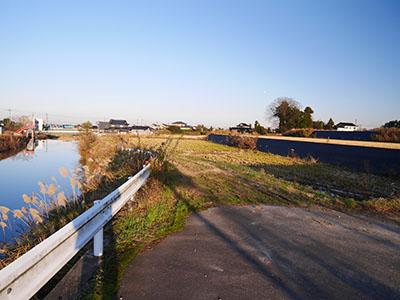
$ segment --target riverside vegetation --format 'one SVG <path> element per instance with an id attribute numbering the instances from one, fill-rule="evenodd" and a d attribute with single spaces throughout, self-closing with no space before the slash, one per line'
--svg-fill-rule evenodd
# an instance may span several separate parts
<path id="1" fill-rule="evenodd" d="M 12 230 L 11 226 L 18 226 L 18 236 L 14 236 L 14 240 L 8 243 L 0 242 L 0 268 L 3 268 L 78 216 L 93 205 L 94 200 L 101 199 L 123 183 L 127 178 L 141 169 L 145 163 L 149 162 L 150 156 L 147 152 L 132 152 L 122 149 L 118 137 L 112 137 L 101 139 L 89 132 L 80 136 L 79 150 L 83 167 L 68 171 L 64 168 L 60 168 L 60 174 L 65 177 L 69 177 L 71 187 L 69 194 L 52 176 L 52 183 L 47 184 L 39 181 L 40 192 L 29 195 L 22 195 L 25 205 L 19 209 L 11 210 L 4 206 L 0 206 L 0 225 L 3 231 Z M 12 225 L 11 218 L 18 221 Z"/>
<path id="2" fill-rule="evenodd" d="M 109 136 L 101 138 L 87 134 L 83 134 L 80 143 L 80 151 L 84 167 L 68 174 L 81 183 L 81 192 L 76 194 L 70 201 L 60 202 L 61 206 L 52 208 L 51 212 L 63 221 L 58 224 L 53 224 L 44 212 L 39 214 L 43 222 L 33 222 L 33 227 L 25 233 L 18 245 L 4 250 L 6 256 L 15 258 L 33 245 L 32 240 L 40 241 L 92 205 L 93 200 L 103 197 L 125 181 L 130 176 L 137 172 L 147 162 L 152 162 L 152 173 L 147 183 L 137 194 L 134 200 L 127 204 L 105 229 L 106 244 L 102 264 L 91 280 L 89 286 L 81 295 L 80 299 L 110 299 L 118 292 L 119 281 L 127 265 L 139 252 L 151 247 L 173 232 L 183 229 L 186 217 L 192 212 L 220 205 L 270 204 L 279 205 L 321 206 L 347 211 L 374 214 L 383 214 L 387 217 L 395 219 L 399 218 L 400 198 L 400 182 L 398 178 L 384 177 L 342 169 L 323 164 L 313 160 L 303 160 L 254 151 L 245 140 L 242 144 L 238 141 L 236 145 L 243 145 L 251 149 L 244 149 L 216 144 L 202 140 L 169 139 L 153 138 L 140 139 L 131 136 L 117 137 Z M 55 191 L 48 185 L 44 185 L 43 193 L 48 197 L 52 196 L 57 204 L 60 190 Z M 131 152 L 121 150 L 121 147 L 147 149 L 155 153 L 154 157 L 144 156 L 145 151 Z M 49 225 L 43 225 L 45 220 L 50 221 Z M 66 175 L 66 170 L 60 170 Z M 77 188 L 78 183 L 73 180 Z"/>
<path id="3" fill-rule="evenodd" d="M 0 160 L 3 159 L 7 158 L 14 155 L 20 151 L 25 148 L 28 142 L 28 138 L 24 136 L 2 135 L 0 135 Z"/>

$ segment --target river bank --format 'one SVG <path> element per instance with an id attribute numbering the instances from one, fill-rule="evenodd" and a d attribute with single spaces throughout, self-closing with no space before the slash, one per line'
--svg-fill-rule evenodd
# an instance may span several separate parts
<path id="1" fill-rule="evenodd" d="M 7 158 L 14 155 L 24 149 L 29 141 L 27 137 L 23 136 L 4 135 L 0 135 L 0 160 Z"/>

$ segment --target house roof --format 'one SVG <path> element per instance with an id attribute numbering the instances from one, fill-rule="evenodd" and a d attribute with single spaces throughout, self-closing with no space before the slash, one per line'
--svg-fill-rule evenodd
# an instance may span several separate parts
<path id="1" fill-rule="evenodd" d="M 337 124 L 336 127 L 352 126 L 353 126 L 357 127 L 358 126 L 352 123 L 345 122 L 341 122 Z"/>
<path id="2" fill-rule="evenodd" d="M 126 120 L 122 120 L 110 119 L 109 124 L 112 125 L 128 125 L 127 121 Z"/>
<path id="3" fill-rule="evenodd" d="M 176 121 L 170 124 L 176 125 L 180 124 L 181 125 L 186 125 L 186 123 L 181 121 Z"/>
<path id="4" fill-rule="evenodd" d="M 147 130 L 151 128 L 148 126 L 138 125 L 134 125 L 130 127 L 130 130 Z"/>

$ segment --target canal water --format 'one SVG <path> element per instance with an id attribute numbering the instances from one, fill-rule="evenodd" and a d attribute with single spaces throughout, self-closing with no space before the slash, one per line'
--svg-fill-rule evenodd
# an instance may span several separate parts
<path id="1" fill-rule="evenodd" d="M 4 206 L 11 210 L 19 209 L 26 204 L 23 198 L 23 193 L 30 197 L 35 192 L 40 193 L 40 189 L 39 182 L 50 185 L 56 181 L 67 193 L 71 191 L 69 177 L 62 177 L 60 173 L 60 168 L 64 168 L 68 171 L 80 167 L 79 161 L 80 157 L 77 148 L 77 142 L 50 140 L 40 140 L 35 142 L 34 150 L 24 150 L 13 156 L 0 161 L 0 207 Z M 0 226 L 0 241 L 9 242 L 12 238 L 16 236 L 19 227 L 14 218 L 12 211 L 7 214 L 10 220 L 4 221 L 8 226 L 3 230 Z"/>

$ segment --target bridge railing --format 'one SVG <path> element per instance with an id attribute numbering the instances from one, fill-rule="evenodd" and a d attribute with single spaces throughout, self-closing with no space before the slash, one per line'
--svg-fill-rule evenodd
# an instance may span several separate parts
<path id="1" fill-rule="evenodd" d="M 148 165 L 113 192 L 101 200 L 95 201 L 95 205 L 68 224 L 29 251 L 11 264 L 0 270 L 0 299 L 29 299 L 42 287 L 81 249 L 94 237 L 94 255 L 101 256 L 103 252 L 103 227 L 123 206 L 127 202 L 131 199 L 140 187 L 144 185 L 151 172 L 151 167 L 149 163 Z"/>

